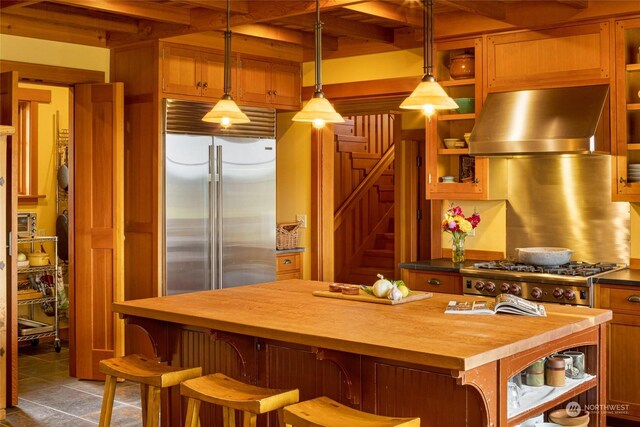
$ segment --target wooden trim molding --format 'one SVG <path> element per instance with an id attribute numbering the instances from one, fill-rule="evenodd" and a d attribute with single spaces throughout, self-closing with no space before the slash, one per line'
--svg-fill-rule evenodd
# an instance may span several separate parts
<path id="1" fill-rule="evenodd" d="M 323 90 L 325 97 L 333 101 L 340 99 L 357 99 L 386 97 L 408 95 L 416 88 L 420 81 L 421 76 L 405 77 L 384 79 L 365 81 L 323 85 Z M 302 90 L 302 98 L 307 99 L 311 98 L 314 91 L 314 87 L 304 87 Z"/>
<path id="2" fill-rule="evenodd" d="M 312 128 L 311 149 L 311 175 L 312 179 L 311 188 L 311 278 L 315 280 L 332 281 L 334 276 L 334 178 L 334 161 L 333 126 L 327 126 L 319 130 Z"/>
<path id="3" fill-rule="evenodd" d="M 32 80 L 44 83 L 66 85 L 72 86 L 78 83 L 105 83 L 105 73 L 101 71 L 88 70 L 28 63 L 14 61 L 0 60 L 0 72 L 13 71 L 18 72 L 19 80 Z"/>
<path id="4" fill-rule="evenodd" d="M 499 251 L 475 250 L 476 249 L 465 249 L 465 258 L 470 259 L 486 261 L 491 261 L 499 259 L 504 259 L 505 255 L 503 252 Z M 452 254 L 452 248 L 441 248 L 442 258 L 451 258 Z"/>

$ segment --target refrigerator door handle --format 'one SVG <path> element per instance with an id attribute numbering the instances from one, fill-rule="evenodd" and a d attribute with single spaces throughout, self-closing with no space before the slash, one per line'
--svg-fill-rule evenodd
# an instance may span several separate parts
<path id="1" fill-rule="evenodd" d="M 209 211 L 210 231 L 209 242 L 215 242 L 216 238 L 217 228 L 215 227 L 216 215 L 216 205 L 215 194 L 217 194 L 217 173 L 215 165 L 215 146 L 210 144 L 209 149 Z M 211 268 L 209 272 L 211 280 L 211 289 L 217 289 L 217 279 L 214 275 L 217 268 L 217 248 L 211 244 L 209 246 L 209 255 Z"/>
<path id="2" fill-rule="evenodd" d="M 217 176 L 216 185 L 216 224 L 215 226 L 217 235 L 216 244 L 217 259 L 216 270 L 216 285 L 217 289 L 223 289 L 223 227 L 223 196 L 222 192 L 223 184 L 223 176 L 222 169 L 223 165 L 222 154 L 222 146 L 218 145 L 216 148 L 216 172 Z"/>

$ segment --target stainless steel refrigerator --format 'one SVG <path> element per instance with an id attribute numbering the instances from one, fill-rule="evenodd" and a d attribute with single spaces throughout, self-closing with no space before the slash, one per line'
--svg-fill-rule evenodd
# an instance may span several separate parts
<path id="1" fill-rule="evenodd" d="M 276 221 L 275 216 L 275 162 L 276 146 L 275 139 L 227 137 L 165 133 L 165 295 L 231 287 L 275 280 Z"/>

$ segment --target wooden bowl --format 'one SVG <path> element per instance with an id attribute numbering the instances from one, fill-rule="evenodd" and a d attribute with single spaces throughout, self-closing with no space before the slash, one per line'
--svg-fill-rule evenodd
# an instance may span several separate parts
<path id="1" fill-rule="evenodd" d="M 342 294 L 349 295 L 359 295 L 359 286 L 355 285 L 344 285 L 342 288 Z"/>
<path id="2" fill-rule="evenodd" d="M 559 409 L 549 413 L 548 417 L 550 421 L 563 426 L 573 426 L 575 427 L 588 425 L 590 416 L 589 417 L 589 412 L 582 410 L 578 415 L 574 416 L 569 415 L 566 409 Z"/>

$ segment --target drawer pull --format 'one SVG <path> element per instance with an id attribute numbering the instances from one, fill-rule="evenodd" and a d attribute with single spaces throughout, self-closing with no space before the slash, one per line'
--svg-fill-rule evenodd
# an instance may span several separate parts
<path id="1" fill-rule="evenodd" d="M 428 281 L 428 284 L 437 286 L 441 284 L 440 280 L 434 278 L 430 278 Z"/>
<path id="2" fill-rule="evenodd" d="M 638 295 L 632 295 L 627 298 L 627 300 L 631 303 L 640 303 L 640 296 Z"/>
<path id="3" fill-rule="evenodd" d="M 287 258 L 286 257 L 283 261 L 283 264 L 287 265 L 292 263 L 291 259 Z"/>

